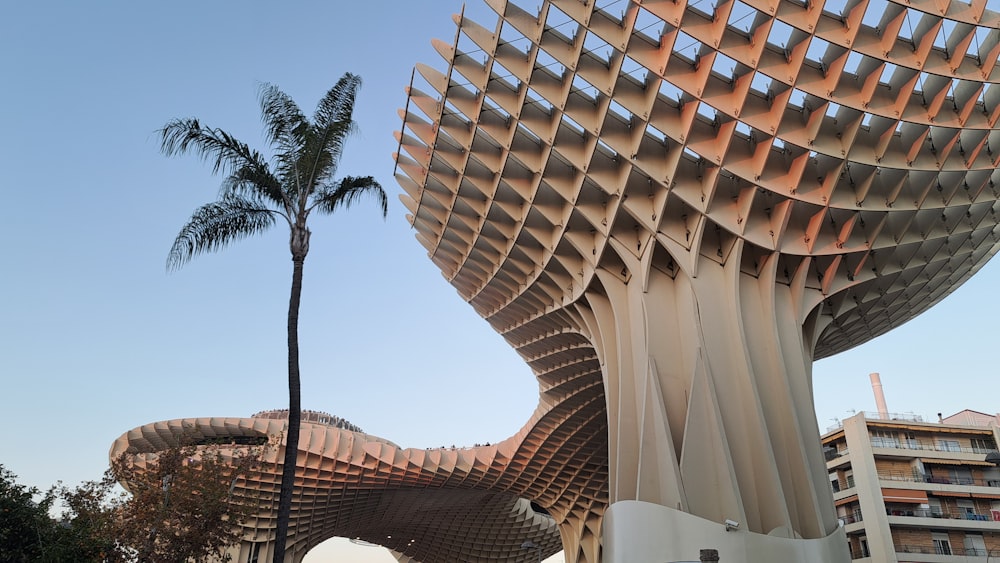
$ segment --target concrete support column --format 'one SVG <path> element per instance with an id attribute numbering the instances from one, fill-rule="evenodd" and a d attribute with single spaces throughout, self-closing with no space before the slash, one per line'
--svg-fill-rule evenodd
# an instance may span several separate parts
<path id="1" fill-rule="evenodd" d="M 871 556 L 875 561 L 894 563 L 898 561 L 887 519 L 880 515 L 885 515 L 886 511 L 874 458 L 871 441 L 864 413 L 860 413 L 843 421 L 843 425 L 847 446 L 851 456 L 851 467 L 865 529 L 866 538 Z"/>
<path id="2" fill-rule="evenodd" d="M 652 266 L 649 256 L 640 256 L 622 272 L 598 271 L 599 282 L 579 306 L 601 361 L 608 404 L 611 514 L 622 501 L 641 501 L 667 509 L 671 526 L 682 522 L 726 535 L 725 521 L 738 523 L 739 533 L 797 540 L 826 538 L 838 530 L 812 403 L 811 368 L 813 342 L 820 329 L 815 311 L 822 296 L 793 281 L 792 286 L 775 282 L 776 263 L 765 264 L 758 277 L 742 273 L 739 244 L 723 265 L 699 256 L 692 267 L 672 273 Z M 845 541 L 829 557 L 809 561 L 850 561 Z M 711 544 L 687 545 L 669 560 L 690 560 L 689 550 Z M 801 553 L 791 549 L 788 559 L 767 559 L 771 561 L 801 561 Z M 729 559 L 725 561 L 760 560 L 747 552 L 748 559 Z M 605 531 L 605 552 L 610 547 Z M 658 245 L 648 244 L 647 254 Z"/>
<path id="3" fill-rule="evenodd" d="M 564 551 L 564 555 L 566 563 L 601 563 L 601 525 L 604 513 L 604 506 L 599 507 L 580 507 L 561 518 L 556 518 L 559 522 L 559 530 Z"/>

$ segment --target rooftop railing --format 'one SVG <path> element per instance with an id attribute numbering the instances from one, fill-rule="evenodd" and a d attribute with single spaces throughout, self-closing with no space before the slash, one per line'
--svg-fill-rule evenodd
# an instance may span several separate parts
<path id="1" fill-rule="evenodd" d="M 867 420 L 901 421 L 904 422 L 915 422 L 919 423 L 926 422 L 922 416 L 911 413 L 883 413 L 867 411 L 861 411 L 861 412 Z"/>
<path id="2" fill-rule="evenodd" d="M 877 412 L 867 411 L 858 411 L 868 420 L 881 420 L 890 421 L 917 422 L 919 423 L 926 422 L 922 416 L 911 413 L 888 413 L 882 414 Z M 843 422 L 837 418 L 836 423 L 827 427 L 827 432 L 831 432 L 843 427 Z"/>

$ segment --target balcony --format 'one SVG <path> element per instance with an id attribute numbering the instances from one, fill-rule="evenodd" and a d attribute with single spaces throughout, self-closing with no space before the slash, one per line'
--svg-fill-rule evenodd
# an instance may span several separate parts
<path id="1" fill-rule="evenodd" d="M 916 474 L 891 471 L 882 471 L 878 473 L 879 479 L 885 481 L 908 482 L 938 484 L 972 486 L 1000 488 L 1000 480 L 961 477 L 935 476 L 923 474 Z"/>
<path id="2" fill-rule="evenodd" d="M 825 461 L 830 462 L 846 456 L 849 454 L 849 450 L 846 448 L 839 450 L 829 446 L 825 446 L 823 450 Z"/>
<path id="3" fill-rule="evenodd" d="M 895 438 L 879 437 L 872 437 L 870 441 L 873 448 L 893 449 L 897 449 L 919 451 L 929 451 L 968 454 L 972 454 L 978 456 L 984 456 L 998 450 L 980 447 L 965 447 L 948 444 L 928 443 L 918 440 L 900 440 Z M 982 457 L 978 457 L 977 461 L 982 461 Z"/>
<path id="4" fill-rule="evenodd" d="M 870 561 L 871 554 L 866 550 L 859 549 L 855 547 L 851 547 L 851 557 L 852 561 L 862 560 L 866 561 Z"/>
<path id="5" fill-rule="evenodd" d="M 861 522 L 863 522 L 863 518 L 860 510 L 856 510 L 851 514 L 838 517 L 840 521 L 845 525 Z"/>
<path id="6" fill-rule="evenodd" d="M 953 546 L 946 545 L 942 546 L 922 545 L 899 545 L 894 547 L 897 554 L 911 556 L 899 558 L 913 561 L 912 554 L 922 554 L 928 556 L 919 558 L 919 561 L 932 563 L 937 562 L 947 563 L 961 561 L 966 561 L 968 557 L 983 557 L 981 558 L 1000 556 L 1000 549 L 989 552 L 984 548 Z"/>
<path id="7" fill-rule="evenodd" d="M 845 532 L 849 534 L 863 530 L 865 526 L 864 525 L 862 514 L 859 509 L 855 509 L 852 514 L 843 515 L 838 517 L 838 519 Z"/>
<path id="8" fill-rule="evenodd" d="M 944 510 L 937 510 L 917 508 L 886 507 L 886 513 L 890 516 L 897 516 L 944 519 L 976 521 L 979 522 L 995 522 L 1000 521 L 1000 511 L 993 511 L 990 513 L 984 514 L 943 509 Z"/>
<path id="9" fill-rule="evenodd" d="M 902 528 L 947 530 L 984 533 L 1000 531 L 1000 523 L 995 516 L 988 514 L 965 514 L 949 511 L 935 511 L 924 509 L 909 509 L 905 510 L 886 510 L 891 514 L 886 518 L 890 526 Z"/>
<path id="10" fill-rule="evenodd" d="M 899 560 L 918 561 L 925 563 L 954 563 L 968 561 L 968 557 L 978 557 L 987 558 L 1000 557 L 1000 550 L 987 551 L 983 548 L 965 547 L 945 545 L 936 545 L 927 544 L 923 545 L 896 545 L 894 549 Z M 861 560 L 866 561 L 871 561 L 871 555 L 866 548 L 860 548 L 854 545 L 851 549 L 851 558 L 855 561 Z M 914 558 L 918 554 L 923 557 Z"/>

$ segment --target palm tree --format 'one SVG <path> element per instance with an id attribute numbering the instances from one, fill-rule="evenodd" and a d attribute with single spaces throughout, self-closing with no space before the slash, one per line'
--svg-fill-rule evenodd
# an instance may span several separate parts
<path id="1" fill-rule="evenodd" d="M 320 100 L 312 120 L 306 117 L 290 97 L 272 84 L 262 85 L 259 95 L 263 122 L 273 153 L 270 163 L 258 152 L 221 129 L 205 127 L 194 118 L 172 120 L 160 131 L 161 151 L 169 157 L 191 151 L 212 164 L 213 173 L 224 176 L 218 200 L 198 208 L 177 235 L 167 259 L 167 270 L 176 270 L 198 254 L 220 250 L 235 241 L 264 231 L 283 219 L 289 228 L 293 270 L 287 322 L 289 417 L 279 502 L 274 563 L 283 563 L 294 481 L 301 415 L 298 334 L 298 321 L 304 261 L 309 250 L 310 230 L 306 223 L 312 212 L 329 214 L 340 208 L 347 208 L 363 197 L 374 197 L 384 218 L 388 211 L 385 191 L 371 176 L 334 178 L 346 139 L 357 129 L 352 117 L 356 96 L 361 84 L 359 76 L 347 73 Z"/>

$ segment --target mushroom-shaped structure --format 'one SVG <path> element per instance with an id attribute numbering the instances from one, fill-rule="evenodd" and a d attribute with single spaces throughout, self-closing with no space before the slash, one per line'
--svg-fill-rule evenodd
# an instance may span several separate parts
<path id="1" fill-rule="evenodd" d="M 397 174 L 417 237 L 458 292 L 527 360 L 542 385 L 542 406 L 560 403 L 566 389 L 603 384 L 608 432 L 608 514 L 571 507 L 575 519 L 603 529 L 604 561 L 692 560 L 700 547 L 719 548 L 722 561 L 848 561 L 847 545 L 837 527 L 812 404 L 811 362 L 879 336 L 932 306 L 975 272 L 998 250 L 1000 120 L 1000 17 L 979 0 L 546 0 L 524 7 L 508 0 L 485 0 L 498 16 L 489 28 L 458 15 L 455 43 L 434 42 L 447 65 L 444 71 L 418 64 L 403 116 Z M 570 533 L 562 527 L 568 561 L 594 560 Z"/>
<path id="2" fill-rule="evenodd" d="M 571 401 L 534 418 L 525 430 L 499 444 L 466 448 L 404 449 L 388 441 L 368 434 L 324 412 L 303 411 L 296 471 L 296 491 L 292 506 L 285 562 L 299 563 L 308 551 L 331 536 L 386 546 L 400 562 L 453 563 L 457 561 L 532 563 L 541 554 L 548 557 L 561 549 L 559 522 L 566 526 L 565 514 L 543 510 L 532 498 L 560 488 L 562 476 L 574 474 L 574 488 L 551 509 L 557 512 L 563 504 L 586 504 L 588 497 L 599 512 L 604 509 L 607 474 L 603 462 L 578 465 L 580 452 L 606 452 L 602 422 L 579 420 L 579 414 L 594 412 Z M 113 443 L 110 454 L 113 460 L 124 453 L 135 457 L 140 468 L 155 460 L 159 451 L 184 443 L 210 448 L 225 459 L 243 452 L 248 445 L 268 443 L 258 469 L 233 481 L 239 497 L 255 499 L 258 508 L 254 516 L 244 524 L 244 541 L 230 551 L 233 561 L 271 561 L 273 549 L 288 411 L 266 411 L 249 418 L 211 418 L 181 419 L 152 423 L 128 431 Z M 597 550 L 597 530 L 591 531 L 592 549 Z M 571 435 L 549 432 L 554 428 L 573 430 Z M 521 547 L 528 542 L 537 547 L 530 550 Z M 578 396 L 586 403 L 587 392 Z M 556 456 L 557 449 L 569 452 Z"/>

